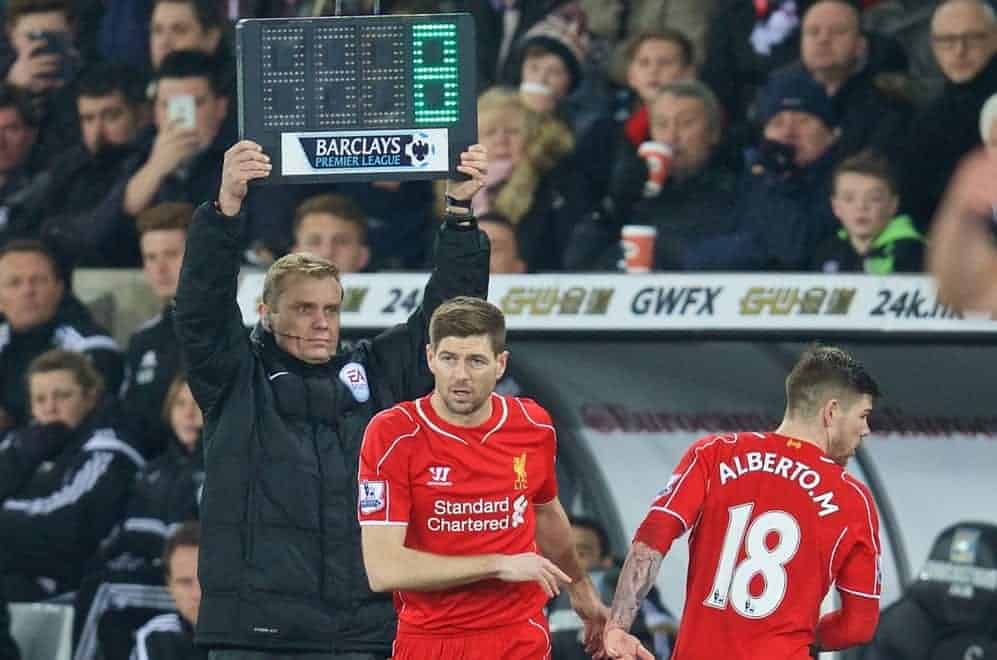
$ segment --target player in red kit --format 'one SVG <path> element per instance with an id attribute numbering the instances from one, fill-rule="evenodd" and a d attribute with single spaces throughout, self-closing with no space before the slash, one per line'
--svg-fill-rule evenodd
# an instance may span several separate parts
<path id="1" fill-rule="evenodd" d="M 601 656 L 601 635 L 608 612 L 575 555 L 569 521 L 558 499 L 555 472 L 556 436 L 548 412 L 531 400 L 494 394 L 494 388 L 507 363 L 503 312 L 483 299 L 456 298 L 438 307 L 431 319 L 427 359 L 436 381 L 434 391 L 424 398 L 400 404 L 375 416 L 367 427 L 360 453 L 358 514 L 362 530 L 363 557 L 373 591 L 393 591 L 399 622 L 393 653 L 393 660 L 539 660 L 550 657 L 550 639 L 542 608 L 566 584 L 573 607 L 586 623 L 586 643 L 591 652 Z"/>
<path id="2" fill-rule="evenodd" d="M 786 379 L 787 408 L 782 424 L 773 432 L 708 436 L 697 441 L 687 451 L 664 490 L 656 498 L 635 536 L 621 575 L 603 639 L 608 657 L 654 659 L 628 631 L 641 601 L 655 581 L 662 558 L 676 538 L 690 530 L 690 554 L 685 607 L 672 660 L 753 659 L 806 660 L 817 650 L 834 650 L 866 642 L 874 635 L 879 613 L 880 584 L 878 518 L 871 492 L 843 469 L 869 430 L 868 421 L 879 387 L 858 361 L 840 348 L 815 346 L 803 355 Z M 819 607 L 833 582 L 841 596 L 842 608 L 820 618 Z"/>

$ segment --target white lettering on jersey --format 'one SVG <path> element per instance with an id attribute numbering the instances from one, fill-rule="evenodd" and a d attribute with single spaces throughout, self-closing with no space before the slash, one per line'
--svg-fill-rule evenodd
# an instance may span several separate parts
<path id="1" fill-rule="evenodd" d="M 821 482 L 820 474 L 802 462 L 781 456 L 774 452 L 748 452 L 743 456 L 734 456 L 729 464 L 721 461 L 718 468 L 721 486 L 752 472 L 763 472 L 784 478 L 797 484 L 816 503 L 822 508 L 817 514 L 822 517 L 835 513 L 840 509 L 833 501 L 834 494 L 831 490 L 817 495 L 816 491 Z"/>

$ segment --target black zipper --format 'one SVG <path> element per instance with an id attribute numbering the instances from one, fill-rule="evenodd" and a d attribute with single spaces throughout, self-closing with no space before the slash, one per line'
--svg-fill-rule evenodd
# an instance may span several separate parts
<path id="1" fill-rule="evenodd" d="M 317 465 L 318 478 L 319 482 L 318 486 L 319 506 L 318 510 L 319 522 L 319 545 L 320 551 L 319 574 L 319 590 L 320 600 L 324 600 L 326 584 L 326 525 L 325 484 L 323 460 L 319 449 L 318 436 L 319 424 L 312 415 L 311 404 L 311 389 L 305 380 L 306 394 L 306 418 L 309 422 L 311 430 L 311 442 Z"/>

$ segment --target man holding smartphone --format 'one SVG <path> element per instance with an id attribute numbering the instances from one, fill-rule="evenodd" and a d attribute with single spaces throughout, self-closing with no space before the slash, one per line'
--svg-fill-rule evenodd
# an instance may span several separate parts
<path id="1" fill-rule="evenodd" d="M 73 15 L 69 0 L 7 0 L 5 16 L 5 27 L 7 38 L 13 49 L 15 58 L 6 71 L 5 78 L 8 84 L 23 90 L 30 95 L 39 120 L 39 143 L 33 155 L 32 164 L 38 170 L 44 169 L 54 157 L 79 141 L 79 130 L 72 88 L 67 83 L 74 76 L 79 64 Z"/>
<path id="2" fill-rule="evenodd" d="M 156 133 L 141 163 L 124 188 L 123 211 L 132 218 L 157 203 L 168 201 L 196 202 L 209 197 L 217 187 L 225 148 L 235 140 L 234 136 L 222 135 L 229 102 L 215 62 L 209 55 L 191 51 L 175 51 L 163 60 L 155 81 L 156 87 L 153 110 Z"/>

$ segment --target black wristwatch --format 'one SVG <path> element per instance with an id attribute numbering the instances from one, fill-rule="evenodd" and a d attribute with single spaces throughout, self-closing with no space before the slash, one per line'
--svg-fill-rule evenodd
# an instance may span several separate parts
<path id="1" fill-rule="evenodd" d="M 457 199 L 446 193 L 445 198 L 445 203 L 448 208 L 453 207 L 451 208 L 469 211 L 472 209 L 471 199 L 463 200 Z"/>

